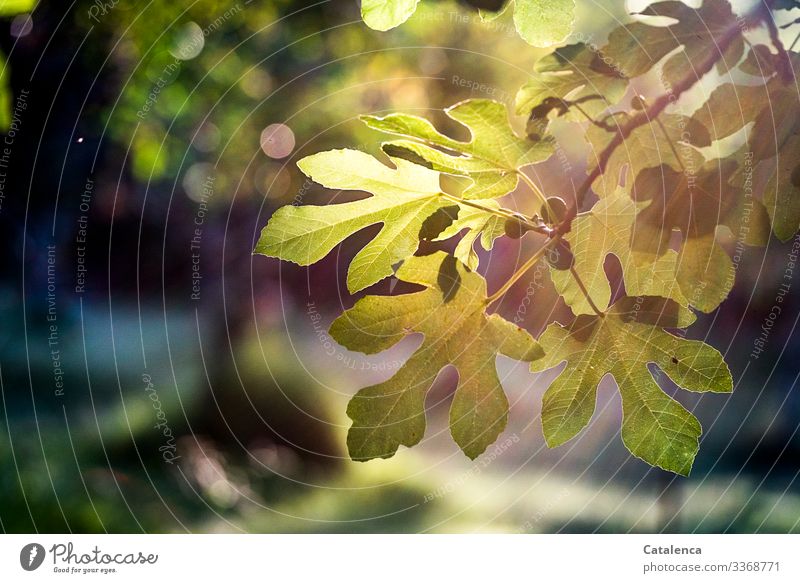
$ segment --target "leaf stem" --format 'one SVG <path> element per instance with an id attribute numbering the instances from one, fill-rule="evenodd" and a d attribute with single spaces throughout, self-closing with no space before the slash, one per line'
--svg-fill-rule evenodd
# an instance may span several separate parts
<path id="1" fill-rule="evenodd" d="M 444 192 L 440 192 L 441 196 L 458 204 L 474 208 L 493 215 L 524 224 L 530 230 L 542 234 L 549 235 L 551 231 L 548 227 L 532 221 L 520 214 L 502 207 L 498 208 L 493 208 L 485 206 L 475 201 L 466 199 Z"/>
<path id="2" fill-rule="evenodd" d="M 596 179 L 604 173 L 612 155 L 634 130 L 660 115 L 667 106 L 678 99 L 698 82 L 702 76 L 709 72 L 741 34 L 741 22 L 733 26 L 720 38 L 714 50 L 703 60 L 697 64 L 687 76 L 673 84 L 669 93 L 664 93 L 644 110 L 631 117 L 627 123 L 616 132 L 614 136 L 598 156 L 598 161 L 594 168 L 586 177 L 576 191 L 575 204 L 569 207 L 566 217 L 555 229 L 558 233 L 563 234 L 569 231 L 572 222 Z M 771 17 L 770 2 L 758 5 L 756 9 L 745 17 L 744 24 L 750 24 Z"/>
<path id="3" fill-rule="evenodd" d="M 570 268 L 570 272 L 577 284 L 580 290 L 584 296 L 592 310 L 600 317 L 604 317 L 605 313 L 598 308 L 591 297 L 581 278 L 573 266 L 571 264 Z"/>
<path id="4" fill-rule="evenodd" d="M 541 247 L 526 261 L 514 273 L 500 288 L 488 297 L 485 301 L 486 306 L 490 305 L 502 297 L 520 278 L 542 258 L 549 248 L 555 245 L 560 239 L 560 234 L 549 240 Z"/>
<path id="5" fill-rule="evenodd" d="M 579 113 L 580 113 L 593 125 L 602 129 L 609 130 L 609 126 L 603 122 L 598 121 L 591 117 L 585 109 L 581 107 L 578 101 L 570 102 L 570 105 L 575 107 Z"/>
<path id="6" fill-rule="evenodd" d="M 790 51 L 794 49 L 794 48 L 800 40 L 800 34 L 799 32 L 790 46 L 788 50 Z"/>
<path id="7" fill-rule="evenodd" d="M 549 210 L 549 205 L 547 201 L 547 198 L 544 194 L 539 188 L 532 180 L 532 179 L 519 169 L 515 171 L 520 178 L 529 186 L 540 201 L 542 205 L 542 207 Z"/>
<path id="8" fill-rule="evenodd" d="M 672 152 L 675 157 L 678 164 L 683 172 L 686 173 L 686 169 L 684 165 L 680 155 L 674 143 L 662 121 L 660 117 L 656 117 L 655 120 L 660 129 L 669 145 Z"/>
<path id="9" fill-rule="evenodd" d="M 634 130 L 656 119 L 664 132 L 666 130 L 658 117 L 664 110 L 698 82 L 700 78 L 710 71 L 740 34 L 740 23 L 736 24 L 718 42 L 715 51 L 694 67 L 691 73 L 673 85 L 670 92 L 662 95 L 642 111 L 631 117 L 625 125 L 619 129 L 600 154 L 596 165 L 581 184 L 576 192 L 575 204 L 570 207 L 565 218 L 550 234 L 551 239 L 532 256 L 495 292 L 486 299 L 486 306 L 492 304 L 505 294 L 544 254 L 549 248 L 557 243 L 565 233 L 569 232 L 572 222 L 596 179 L 604 173 L 612 155 Z M 746 17 L 746 21 L 756 22 L 771 18 L 771 2 L 760 6 Z M 573 267 L 571 272 L 592 309 L 599 315 L 603 314 L 594 303 Z M 518 175 L 540 196 L 544 197 L 539 190 L 526 175 L 517 170 Z M 675 151 L 674 145 L 670 139 L 670 144 L 679 162 L 680 158 Z"/>

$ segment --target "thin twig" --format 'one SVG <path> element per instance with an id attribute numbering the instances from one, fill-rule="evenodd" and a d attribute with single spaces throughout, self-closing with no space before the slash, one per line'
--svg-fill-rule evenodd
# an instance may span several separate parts
<path id="1" fill-rule="evenodd" d="M 528 230 L 549 236 L 552 230 L 548 227 L 532 221 L 520 214 L 504 208 L 493 208 L 485 206 L 477 202 L 459 197 L 445 192 L 440 192 L 439 195 L 460 205 L 468 206 L 496 216 L 520 223 Z"/>
<path id="2" fill-rule="evenodd" d="M 715 48 L 706 58 L 695 66 L 690 74 L 672 85 L 670 92 L 663 94 L 648 107 L 630 118 L 616 133 L 610 142 L 599 155 L 597 165 L 576 190 L 575 203 L 569 207 L 565 218 L 556 228 L 557 233 L 563 234 L 569 231 L 572 221 L 576 216 L 595 180 L 604 173 L 611 157 L 615 151 L 630 135 L 634 130 L 656 118 L 671 104 L 691 88 L 707 73 L 711 70 L 741 33 L 739 23 L 727 31 L 719 40 Z M 746 20 L 755 22 L 771 15 L 768 5 L 761 4 Z"/>
<path id="3" fill-rule="evenodd" d="M 605 313 L 598 308 L 591 297 L 588 291 L 579 275 L 572 264 L 570 267 L 570 272 L 589 305 L 596 314 L 601 317 L 605 317 Z"/>
<path id="4" fill-rule="evenodd" d="M 671 104 L 691 88 L 707 73 L 711 70 L 741 33 L 740 22 L 722 36 L 716 46 L 716 50 L 693 68 L 693 72 L 671 86 L 671 91 L 662 95 L 648 107 L 633 116 L 617 131 L 612 139 L 599 155 L 597 164 L 576 191 L 575 204 L 569 207 L 565 219 L 550 233 L 551 239 L 535 252 L 511 277 L 506 283 L 486 300 L 486 305 L 491 304 L 504 295 L 544 254 L 548 249 L 554 245 L 570 230 L 572 221 L 576 216 L 595 180 L 604 173 L 611 157 L 616 150 L 630 135 L 633 131 L 655 119 Z M 770 2 L 758 6 L 745 22 L 755 22 L 771 19 Z M 575 278 L 595 313 L 602 314 L 593 303 L 579 277 Z M 572 268 L 573 276 L 577 275 Z"/>
<path id="5" fill-rule="evenodd" d="M 800 39 L 800 33 L 797 34 L 799 35 L 797 35 L 792 43 L 789 48 L 790 51 L 793 50 L 796 45 Z"/>
<path id="6" fill-rule="evenodd" d="M 678 164 L 683 172 L 686 173 L 686 169 L 681 159 L 681 157 L 677 149 L 666 128 L 660 118 L 656 116 L 655 120 L 657 124 L 660 128 L 674 155 Z"/>
<path id="7" fill-rule="evenodd" d="M 517 168 L 516 172 L 519 177 L 530 187 L 537 196 L 544 207 L 547 207 L 547 199 L 543 192 L 539 188 L 525 173 L 518 169 Z"/>
<path id="8" fill-rule="evenodd" d="M 561 239 L 558 235 L 549 240 L 532 255 L 498 290 L 489 296 L 485 302 L 487 306 L 493 303 L 503 296 L 522 276 L 540 260 L 550 247 L 554 245 Z"/>
<path id="9" fill-rule="evenodd" d="M 590 123 L 602 129 L 607 130 L 611 130 L 610 126 L 601 121 L 599 121 L 591 117 L 586 110 L 579 105 L 578 101 L 573 101 L 575 102 L 570 102 L 570 105 L 575 107 Z"/>

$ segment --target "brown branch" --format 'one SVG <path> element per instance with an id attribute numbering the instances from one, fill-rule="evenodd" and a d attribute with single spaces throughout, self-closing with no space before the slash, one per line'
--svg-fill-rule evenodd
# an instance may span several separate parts
<path id="1" fill-rule="evenodd" d="M 669 104 L 677 100 L 697 83 L 705 74 L 709 72 L 741 34 L 743 28 L 763 20 L 771 20 L 770 1 L 760 4 L 743 22 L 739 22 L 724 34 L 716 44 L 715 49 L 707 57 L 694 67 L 692 73 L 671 86 L 671 90 L 657 98 L 650 106 L 632 116 L 628 120 L 616 133 L 610 142 L 599 155 L 597 165 L 577 189 L 574 204 L 569 206 L 566 217 L 555 229 L 556 233 L 563 234 L 569 232 L 571 225 L 592 185 L 604 172 L 614 151 L 626 140 L 635 129 L 649 123 L 663 112 Z"/>
<path id="2" fill-rule="evenodd" d="M 670 91 L 657 98 L 652 104 L 636 114 L 629 117 L 627 122 L 618 130 L 610 142 L 600 154 L 597 165 L 577 189 L 574 204 L 569 206 L 565 219 L 547 234 L 550 238 L 503 286 L 488 298 L 487 305 L 496 301 L 529 269 L 541 258 L 545 251 L 555 244 L 570 230 L 572 221 L 576 216 L 594 181 L 604 173 L 611 157 L 615 151 L 630 135 L 634 130 L 655 120 L 671 103 L 676 101 L 710 71 L 742 33 L 744 29 L 761 21 L 772 21 L 771 8 L 772 0 L 764 0 L 751 13 L 725 33 L 716 44 L 715 51 L 694 67 L 692 73 L 671 86 Z M 579 277 L 575 277 L 576 281 L 595 312 L 602 315 L 602 311 L 595 306 Z M 573 276 L 578 276 L 575 271 L 571 269 Z"/>

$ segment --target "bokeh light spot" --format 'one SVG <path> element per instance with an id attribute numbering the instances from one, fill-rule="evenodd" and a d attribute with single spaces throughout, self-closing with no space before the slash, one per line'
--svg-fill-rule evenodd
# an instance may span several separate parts
<path id="1" fill-rule="evenodd" d="M 176 59 L 183 60 L 190 60 L 198 56 L 203 49 L 205 44 L 205 37 L 202 29 L 196 22 L 190 22 L 178 28 L 176 32 L 172 49 L 170 52 Z"/>
<path id="2" fill-rule="evenodd" d="M 14 17 L 10 26 L 10 32 L 12 36 L 18 38 L 27 36 L 33 30 L 33 20 L 30 14 L 24 14 Z"/>
<path id="3" fill-rule="evenodd" d="M 189 167 L 184 176 L 182 183 L 184 189 L 188 197 L 195 202 L 202 202 L 207 200 L 213 193 L 213 189 L 216 171 L 213 164 L 205 162 L 201 162 L 193 164 Z"/>
<path id="4" fill-rule="evenodd" d="M 283 124 L 271 124 L 262 131 L 260 141 L 261 147 L 265 154 L 270 157 L 276 159 L 281 159 L 287 157 L 294 150 L 295 144 L 295 137 L 293 131 L 287 126 Z"/>

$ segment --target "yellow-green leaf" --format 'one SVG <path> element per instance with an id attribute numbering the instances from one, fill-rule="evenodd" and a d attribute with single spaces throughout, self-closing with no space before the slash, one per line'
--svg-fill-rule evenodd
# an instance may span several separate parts
<path id="1" fill-rule="evenodd" d="M 31 12 L 34 8 L 38 0 L 0 0 L 0 17 L 4 17 L 13 16 L 18 14 Z"/>
<path id="2" fill-rule="evenodd" d="M 705 312 L 713 311 L 727 296 L 733 284 L 735 273 L 732 261 L 716 241 L 717 226 L 728 221 L 743 195 L 741 190 L 729 183 L 737 165 L 733 160 L 723 162 L 711 161 L 691 173 L 676 170 L 666 165 L 644 169 L 638 175 L 633 186 L 633 196 L 639 202 L 650 202 L 637 215 L 632 234 L 632 249 L 654 259 L 669 252 L 673 231 L 680 231 L 683 237 L 678 258 L 677 281 L 690 304 Z"/>
<path id="3" fill-rule="evenodd" d="M 371 28 L 375 30 L 384 31 L 394 28 L 403 23 L 411 17 L 415 11 L 419 0 L 361 0 L 361 12 L 364 22 Z"/>
<path id="4" fill-rule="evenodd" d="M 611 299 L 611 289 L 603 266 L 608 255 L 615 255 L 622 266 L 626 293 L 631 296 L 657 296 L 671 299 L 684 306 L 689 304 L 676 281 L 677 252 L 670 250 L 650 262 L 648 256 L 640 256 L 631 249 L 631 235 L 637 212 L 644 205 L 635 203 L 620 187 L 614 195 L 599 201 L 590 211 L 580 214 L 573 220 L 571 230 L 564 238 L 569 244 L 573 257 L 573 267 L 580 277 L 595 305 L 602 309 L 607 307 Z M 594 313 L 584 294 L 576 284 L 570 271 L 551 266 L 551 275 L 556 289 L 576 315 Z"/>
<path id="5" fill-rule="evenodd" d="M 721 71 L 737 65 L 744 51 L 744 41 L 741 25 L 727 0 L 705 0 L 698 10 L 682 2 L 675 0 L 651 4 L 638 14 L 645 17 L 659 17 L 668 19 L 667 23 L 644 20 L 618 28 L 609 35 L 608 44 L 602 50 L 626 76 L 633 78 L 648 72 L 665 57 L 669 56 L 663 64 L 663 78 L 666 83 L 676 83 L 693 72 L 698 64 L 716 53 Z M 722 39 L 732 34 L 736 36 L 723 55 L 718 54 Z"/>
<path id="6" fill-rule="evenodd" d="M 644 169 L 664 165 L 677 169 L 689 168 L 691 170 L 702 165 L 705 160 L 703 156 L 697 149 L 711 145 L 711 139 L 708 129 L 698 121 L 693 118 L 677 114 L 663 114 L 659 116 L 660 124 L 654 121 L 635 128 L 609 158 L 605 171 L 593 184 L 594 190 L 601 196 L 613 196 L 621 182 L 628 184 Z M 628 119 L 627 113 L 618 113 L 605 119 L 606 128 L 593 125 L 586 131 L 586 138 L 591 147 L 589 155 L 589 167 L 594 167 L 600 155 L 619 130 L 623 128 Z"/>
<path id="7" fill-rule="evenodd" d="M 473 184 L 461 195 L 465 198 L 478 199 L 495 198 L 506 194 L 516 189 L 518 178 L 516 172 L 525 166 L 543 161 L 554 152 L 554 143 L 552 139 L 533 141 L 518 137 L 511 127 L 506 106 L 496 101 L 483 99 L 470 99 L 457 104 L 444 111 L 448 116 L 466 127 L 472 136 L 468 142 L 459 141 L 441 133 L 426 119 L 402 113 L 393 113 L 384 117 L 362 116 L 362 120 L 373 129 L 407 138 L 390 142 L 384 145 L 384 149 L 392 156 L 410 157 L 415 162 L 427 164 L 430 168 L 445 173 L 472 178 Z"/>
<path id="8" fill-rule="evenodd" d="M 413 254 L 418 249 L 420 233 L 425 219 L 438 210 L 452 204 L 440 196 L 439 173 L 400 159 L 393 159 L 396 169 L 390 168 L 368 154 L 353 150 L 334 150 L 305 157 L 297 164 L 308 177 L 328 188 L 369 192 L 374 196 L 356 201 L 322 206 L 286 206 L 275 212 L 262 233 L 254 252 L 308 266 L 323 258 L 339 243 L 354 233 L 368 226 L 380 223 L 384 225 L 376 237 L 357 254 L 348 270 L 347 285 L 351 292 L 359 291 L 392 274 L 394 264 Z"/>
<path id="9" fill-rule="evenodd" d="M 481 247 L 487 251 L 492 249 L 495 240 L 504 234 L 506 219 L 472 207 L 462 206 L 457 217 L 435 240 L 442 241 L 450 238 L 465 230 L 467 231 L 457 245 L 454 252 L 455 257 L 464 263 L 473 271 L 478 267 L 479 258 L 474 249 L 474 244 L 479 238 Z M 498 209 L 499 205 L 496 201 L 488 200 L 482 204 L 488 208 Z"/>
<path id="10" fill-rule="evenodd" d="M 538 108 L 549 103 L 551 107 L 562 105 L 563 100 L 575 101 L 580 100 L 582 109 L 591 115 L 597 114 L 620 101 L 627 88 L 628 80 L 622 72 L 614 68 L 613 63 L 605 62 L 601 53 L 583 44 L 574 44 L 559 49 L 539 60 L 536 64 L 531 78 L 516 94 L 516 113 L 527 115 Z M 565 118 L 574 121 L 585 121 L 581 113 L 568 108 Z M 549 113 L 550 107 L 544 113 Z"/>
<path id="11" fill-rule="evenodd" d="M 573 438 L 588 425 L 595 409 L 598 382 L 607 374 L 612 375 L 620 391 L 623 411 L 622 440 L 631 453 L 650 464 L 681 475 L 688 475 L 698 450 L 702 428 L 694 416 L 661 389 L 648 368 L 653 363 L 679 386 L 689 391 L 726 393 L 732 391 L 732 377 L 719 352 L 702 342 L 683 339 L 664 331 L 661 327 L 685 327 L 694 319 L 689 312 L 669 300 L 622 298 L 604 317 L 584 315 L 578 317 L 570 326 L 550 325 L 539 340 L 547 356 L 532 365 L 532 370 L 540 371 L 555 367 L 566 361 L 568 365 L 555 379 L 544 395 L 542 413 L 544 435 L 550 447 L 558 446 Z"/>
<path id="12" fill-rule="evenodd" d="M 366 296 L 335 320 L 330 329 L 331 336 L 346 348 L 370 354 L 386 350 L 410 333 L 420 333 L 425 337 L 420 347 L 389 381 L 360 390 L 349 403 L 347 413 L 353 422 L 347 441 L 351 458 L 360 461 L 393 456 L 401 444 L 410 447 L 422 440 L 425 429 L 425 397 L 435 378 L 444 367 L 452 365 L 458 370 L 459 380 L 450 411 L 450 427 L 453 438 L 468 457 L 474 459 L 495 441 L 507 424 L 508 403 L 496 371 L 495 358 L 500 353 L 518 360 L 530 361 L 543 356 L 541 348 L 527 332 L 496 315 L 486 315 L 486 284 L 483 278 L 449 255 L 439 252 L 425 257 L 412 257 L 405 261 L 396 274 L 399 279 L 424 286 L 424 291 L 392 297 Z"/>
<path id="13" fill-rule="evenodd" d="M 469 231 L 462 243 L 463 255 L 473 267 L 476 263 L 470 258 L 471 242 L 482 235 L 484 247 L 488 248 L 497 236 L 498 227 L 491 210 L 500 206 L 487 204 L 488 212 L 456 204 L 442 195 L 438 172 L 399 158 L 391 159 L 397 168 L 390 168 L 368 154 L 354 150 L 333 150 L 312 155 L 299 161 L 298 166 L 311 179 L 330 189 L 370 192 L 372 197 L 340 204 L 295 206 L 289 205 L 276 210 L 261 234 L 254 252 L 305 266 L 319 261 L 347 237 L 368 226 L 382 224 L 382 229 L 354 258 L 348 270 L 347 284 L 351 294 L 364 289 L 393 274 L 393 266 L 416 252 L 421 239 L 441 240 L 454 236 L 466 227 Z M 445 219 L 444 224 L 430 233 L 432 217 Z M 455 222 L 449 211 L 459 208 L 459 217 Z M 435 227 L 442 221 L 434 220 Z"/>
<path id="14" fill-rule="evenodd" d="M 575 0 L 515 0 L 514 21 L 516 29 L 522 38 L 531 45 L 538 47 L 548 47 L 564 41 L 571 32 L 575 16 Z"/>

